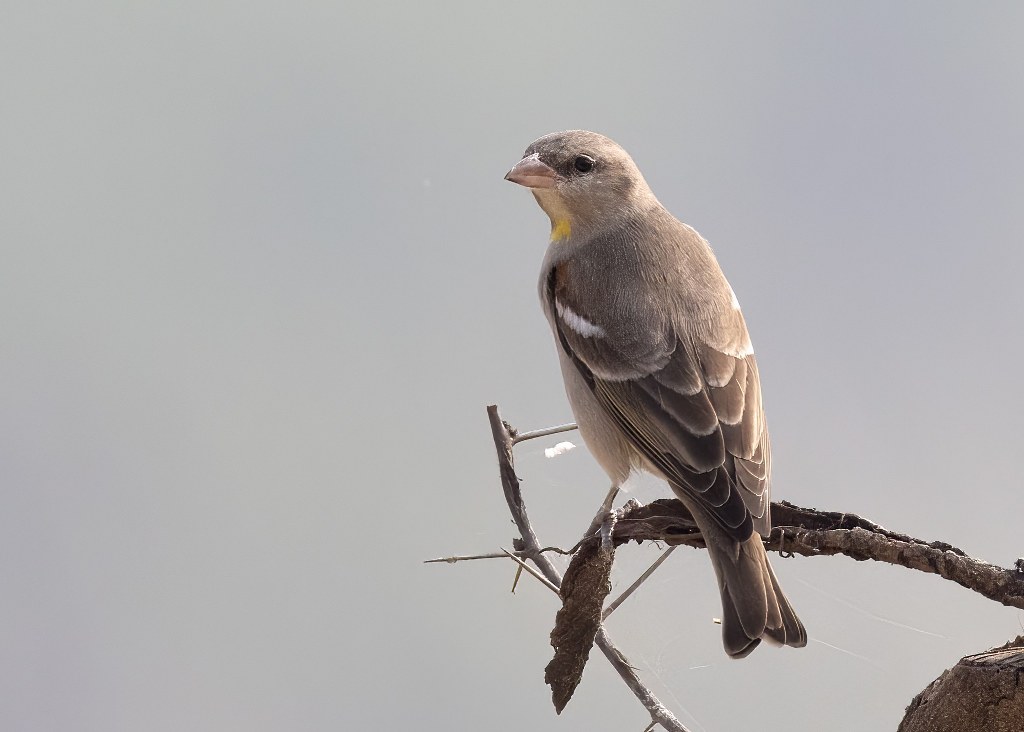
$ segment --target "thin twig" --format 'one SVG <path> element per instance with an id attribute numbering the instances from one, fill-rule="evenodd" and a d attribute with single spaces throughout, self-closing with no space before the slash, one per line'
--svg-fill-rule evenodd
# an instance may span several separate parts
<path id="1" fill-rule="evenodd" d="M 453 564 L 458 562 L 485 559 L 505 559 L 507 555 L 503 552 L 493 552 L 491 553 L 475 555 L 459 555 L 423 560 L 423 563 L 446 563 Z M 562 555 L 572 555 L 574 551 L 552 546 L 543 548 L 539 552 L 546 553 L 550 552 Z M 520 552 L 512 552 L 517 556 L 521 556 Z"/>
<path id="2" fill-rule="evenodd" d="M 423 560 L 423 563 L 455 563 L 463 561 L 467 561 L 485 559 L 506 558 L 506 554 L 501 552 L 476 555 L 459 555 L 455 556 Z"/>
<path id="3" fill-rule="evenodd" d="M 510 434 L 512 438 L 512 446 L 528 440 L 570 431 L 577 429 L 577 423 L 568 423 L 559 426 L 519 433 L 510 430 Z"/>
<path id="4" fill-rule="evenodd" d="M 513 553 L 506 550 L 503 550 L 505 556 L 516 562 L 522 570 L 524 570 L 533 576 L 545 586 L 558 596 L 559 594 L 559 588 L 553 584 L 544 576 Z"/>
<path id="5" fill-rule="evenodd" d="M 646 571 L 642 574 L 617 598 L 607 606 L 603 613 L 603 619 L 605 619 L 621 605 L 623 601 L 639 588 L 668 557 L 675 550 L 676 546 L 669 546 L 652 564 Z"/>

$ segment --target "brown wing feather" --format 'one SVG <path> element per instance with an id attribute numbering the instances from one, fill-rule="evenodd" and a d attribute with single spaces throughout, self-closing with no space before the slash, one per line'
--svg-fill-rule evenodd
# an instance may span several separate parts
<path id="1" fill-rule="evenodd" d="M 763 534 L 771 527 L 768 512 L 768 484 L 769 448 L 763 416 L 756 363 L 753 356 L 735 357 L 703 344 L 688 346 L 676 336 L 644 351 L 642 359 L 646 369 L 624 359 L 620 349 L 600 338 L 582 336 L 555 316 L 553 320 L 560 344 L 594 394 L 638 452 L 680 490 L 700 504 L 731 537 L 743 542 L 755 530 Z M 552 309 L 556 305 L 556 271 L 552 270 L 547 287 Z M 621 378 L 607 378 L 613 367 Z"/>

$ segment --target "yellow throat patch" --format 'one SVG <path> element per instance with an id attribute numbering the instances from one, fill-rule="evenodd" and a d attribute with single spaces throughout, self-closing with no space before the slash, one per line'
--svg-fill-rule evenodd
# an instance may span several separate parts
<path id="1" fill-rule="evenodd" d="M 553 222 L 551 233 L 551 241 L 560 241 L 568 239 L 571 235 L 571 227 L 569 219 L 560 219 Z"/>

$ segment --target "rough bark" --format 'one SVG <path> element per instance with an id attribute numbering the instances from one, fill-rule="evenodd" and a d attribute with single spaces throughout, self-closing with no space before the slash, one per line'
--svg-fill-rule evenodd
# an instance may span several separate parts
<path id="1" fill-rule="evenodd" d="M 954 667 L 944 672 L 912 701 L 897 732 L 1024 732 L 1024 635 L 1004 646 L 961 659 Z"/>
<path id="2" fill-rule="evenodd" d="M 766 549 L 786 555 L 823 556 L 842 554 L 859 561 L 870 559 L 940 576 L 1004 605 L 1024 609 L 1024 561 L 1018 559 L 1014 568 L 1003 568 L 972 558 L 960 549 L 941 541 L 930 542 L 888 530 L 853 513 L 828 512 L 802 508 L 784 501 L 771 503 L 773 531 L 765 542 Z M 658 540 L 670 545 L 682 544 L 704 549 L 703 538 L 685 507 L 676 499 L 661 499 L 625 512 L 616 523 L 613 537 L 616 545 L 632 541 Z"/>
<path id="3" fill-rule="evenodd" d="M 560 590 L 563 606 L 556 615 L 555 626 L 551 633 L 551 643 L 556 653 L 545 669 L 545 681 L 552 688 L 552 698 L 557 714 L 561 712 L 571 698 L 582 677 L 584 668 L 601 625 L 604 601 L 611 589 L 610 577 L 614 550 L 611 546 L 604 547 L 598 539 L 584 543 L 573 559 L 564 575 Z"/>

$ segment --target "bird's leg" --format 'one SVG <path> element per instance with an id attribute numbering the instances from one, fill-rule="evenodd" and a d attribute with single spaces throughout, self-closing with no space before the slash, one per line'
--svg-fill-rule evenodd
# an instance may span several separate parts
<path id="1" fill-rule="evenodd" d="M 612 485 L 602 504 L 601 509 L 603 513 L 609 512 L 620 488 L 618 485 Z"/>
<path id="2" fill-rule="evenodd" d="M 601 527 L 605 520 L 619 491 L 619 485 L 612 485 L 609 490 L 603 502 L 597 512 L 589 527 L 584 534 L 584 539 L 591 536 Z"/>

